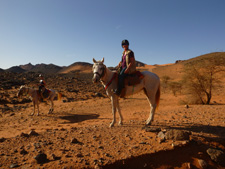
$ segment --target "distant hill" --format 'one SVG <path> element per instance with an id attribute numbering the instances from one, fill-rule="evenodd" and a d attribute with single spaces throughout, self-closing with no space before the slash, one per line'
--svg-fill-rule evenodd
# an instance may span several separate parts
<path id="1" fill-rule="evenodd" d="M 182 76 L 183 72 L 183 66 L 188 63 L 192 63 L 199 62 L 206 59 L 218 59 L 225 62 L 225 52 L 214 52 L 216 53 L 211 53 L 203 55 L 186 60 L 177 60 L 175 63 L 162 65 L 146 65 L 146 64 L 139 61 L 136 61 L 136 66 L 141 70 L 149 70 L 153 72 L 154 72 L 160 76 L 169 76 L 174 79 L 180 79 Z M 85 62 L 76 62 L 72 64 L 71 65 L 62 67 L 52 64 L 43 64 L 45 63 L 33 65 L 30 63 L 23 65 L 18 66 L 14 66 L 6 70 L 0 69 L 0 72 L 6 71 L 11 72 L 16 72 L 20 73 L 25 72 L 35 72 L 48 74 L 63 73 L 63 74 L 70 73 L 78 72 L 89 73 L 93 70 L 92 69 L 93 64 Z M 114 67 L 111 68 L 114 69 Z M 142 68 L 139 67 L 144 67 Z"/>
<path id="2" fill-rule="evenodd" d="M 146 64 L 139 61 L 136 61 L 136 67 L 144 67 Z"/>
<path id="3" fill-rule="evenodd" d="M 39 64 L 35 65 L 31 70 L 28 71 L 43 73 L 50 74 L 58 73 L 62 68 L 62 67 L 52 64 L 45 64 L 41 63 L 43 64 Z"/>
<path id="4" fill-rule="evenodd" d="M 76 62 L 72 64 L 67 67 L 65 67 L 57 73 L 61 73 L 63 74 L 67 73 L 76 72 L 81 72 L 88 73 L 92 71 L 92 66 L 94 65 L 86 62 Z"/>
<path id="5" fill-rule="evenodd" d="M 0 72 L 4 72 L 4 70 L 0 68 Z"/>
<path id="6" fill-rule="evenodd" d="M 35 66 L 30 63 L 27 64 L 18 66 L 25 70 L 29 71 L 32 70 Z"/>
<path id="7" fill-rule="evenodd" d="M 190 64 L 195 64 L 196 62 L 200 62 L 204 60 L 216 59 L 220 59 L 221 62 L 225 63 L 225 52 L 216 52 L 212 53 L 206 54 L 199 56 L 187 60 L 183 60 L 178 62 L 176 61 L 177 62 L 173 64 L 163 65 L 165 66 L 159 65 L 155 65 L 154 69 L 153 67 L 152 70 L 152 71 L 161 77 L 164 76 L 168 76 L 172 79 L 181 80 L 182 77 L 184 72 L 183 73 L 183 68 L 185 64 L 189 63 Z M 225 67 L 225 64 L 224 65 Z"/>
<path id="8" fill-rule="evenodd" d="M 14 66 L 10 68 L 5 70 L 7 72 L 19 73 L 23 73 L 27 71 L 18 66 Z"/>

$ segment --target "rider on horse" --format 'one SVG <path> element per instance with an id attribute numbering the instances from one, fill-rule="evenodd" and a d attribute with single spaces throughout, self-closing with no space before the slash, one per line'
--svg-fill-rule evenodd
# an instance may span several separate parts
<path id="1" fill-rule="evenodd" d="M 136 72 L 136 65 L 135 60 L 134 53 L 133 51 L 129 49 L 129 43 L 126 39 L 122 41 L 121 45 L 124 50 L 122 54 L 122 59 L 118 66 L 119 68 L 119 73 L 118 86 L 116 90 L 115 89 L 115 94 L 118 94 L 116 95 L 120 96 L 121 92 L 124 87 L 124 78 L 128 75 L 133 73 Z"/>
<path id="2" fill-rule="evenodd" d="M 44 79 L 44 77 L 41 73 L 39 76 L 40 79 L 39 84 L 39 93 L 42 98 L 43 98 L 43 95 L 46 88 L 46 83 Z"/>

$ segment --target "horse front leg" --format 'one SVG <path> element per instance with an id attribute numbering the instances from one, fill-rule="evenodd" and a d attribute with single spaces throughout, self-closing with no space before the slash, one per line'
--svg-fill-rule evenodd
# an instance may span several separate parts
<path id="1" fill-rule="evenodd" d="M 37 116 L 39 116 L 39 101 L 38 100 L 36 101 L 37 105 L 37 112 L 38 110 Z"/>
<path id="2" fill-rule="evenodd" d="M 33 99 L 33 113 L 32 111 L 31 116 L 33 116 L 35 112 L 35 101 Z"/>
<path id="3" fill-rule="evenodd" d="M 50 100 L 51 104 L 50 103 L 50 108 L 48 114 L 51 114 L 53 112 L 54 108 L 53 109 L 54 105 L 53 100 Z"/>
<path id="4" fill-rule="evenodd" d="M 113 127 L 116 121 L 116 102 L 115 97 L 112 96 L 111 98 L 112 108 L 113 119 L 112 122 L 111 122 L 109 127 Z"/>
<path id="5" fill-rule="evenodd" d="M 117 107 L 117 110 L 119 114 L 119 123 L 117 124 L 122 125 L 123 125 L 123 117 L 121 113 L 121 110 L 119 104 L 119 99 L 117 97 L 116 99 L 117 105 L 116 103 Z"/>

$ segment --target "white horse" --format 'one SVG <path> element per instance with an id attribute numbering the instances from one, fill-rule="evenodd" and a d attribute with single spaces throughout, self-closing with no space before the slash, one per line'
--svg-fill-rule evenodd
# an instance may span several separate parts
<path id="1" fill-rule="evenodd" d="M 117 87 L 116 72 L 113 72 L 106 67 L 103 63 L 104 63 L 104 57 L 101 61 L 97 61 L 93 58 L 94 65 L 93 66 L 93 77 L 92 81 L 95 83 L 99 81 L 101 81 L 101 82 L 105 88 L 107 95 L 110 97 L 112 105 L 112 109 L 113 119 L 109 127 L 113 127 L 116 120 L 116 110 L 118 111 L 120 119 L 119 121 L 119 125 L 122 125 L 123 118 L 120 110 L 119 103 L 119 97 L 113 92 Z M 160 81 L 159 77 L 155 74 L 151 72 L 147 71 L 142 72 L 142 73 L 144 77 L 138 85 L 132 86 L 125 86 L 125 96 L 128 96 L 136 93 L 143 90 L 146 95 L 150 105 L 150 113 L 148 118 L 146 122 L 147 125 L 150 125 L 153 120 L 155 111 L 156 109 L 159 104 L 160 96 Z"/>
<path id="2" fill-rule="evenodd" d="M 19 90 L 18 95 L 17 93 L 18 97 L 21 97 L 22 95 L 26 95 L 30 96 L 33 102 L 33 106 L 34 108 L 33 113 L 30 114 L 33 115 L 34 115 L 35 111 L 35 107 L 37 106 L 38 113 L 36 114 L 39 115 L 39 103 L 41 99 L 41 97 L 39 93 L 39 90 L 38 90 L 24 86 L 25 85 L 22 85 Z M 50 101 L 51 105 L 50 103 L 50 108 L 48 114 L 52 113 L 54 109 L 54 105 L 53 101 L 54 99 L 57 95 L 56 96 L 56 91 L 52 89 L 50 89 L 50 92 L 48 97 L 43 100 L 47 100 Z M 62 95 L 59 91 L 58 94 L 58 100 L 61 100 Z"/>

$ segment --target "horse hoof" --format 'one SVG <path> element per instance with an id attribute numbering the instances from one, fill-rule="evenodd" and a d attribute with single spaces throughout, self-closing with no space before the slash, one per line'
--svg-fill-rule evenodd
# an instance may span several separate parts
<path id="1" fill-rule="evenodd" d="M 151 122 L 146 122 L 147 127 L 148 126 L 151 125 Z"/>
<path id="2" fill-rule="evenodd" d="M 114 127 L 114 124 L 111 123 L 109 127 L 111 128 Z"/>
<path id="3" fill-rule="evenodd" d="M 121 126 L 124 124 L 121 122 L 119 122 L 118 125 Z"/>

